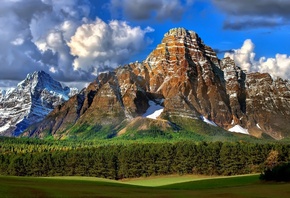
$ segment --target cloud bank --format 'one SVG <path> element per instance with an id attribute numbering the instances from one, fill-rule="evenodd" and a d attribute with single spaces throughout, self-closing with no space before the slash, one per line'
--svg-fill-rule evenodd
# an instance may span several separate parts
<path id="1" fill-rule="evenodd" d="M 84 70 L 97 72 L 99 71 L 94 71 L 95 68 L 99 69 L 103 69 L 106 67 L 115 67 L 119 64 L 124 64 L 130 57 L 132 55 L 142 50 L 150 42 L 144 39 L 146 33 L 154 31 L 152 28 L 148 27 L 144 30 L 139 27 L 133 27 L 129 26 L 126 22 L 114 20 L 106 23 L 97 17 L 96 21 L 89 23 L 84 24 L 78 28 L 74 36 L 71 37 L 71 40 L 68 44 L 71 50 L 71 54 L 77 57 L 74 61 L 73 65 L 75 70 L 82 69 Z"/>
<path id="2" fill-rule="evenodd" d="M 255 46 L 253 42 L 249 39 L 245 40 L 241 48 L 240 49 L 232 50 L 235 52 L 231 53 L 228 52 L 223 56 L 232 58 L 238 66 L 239 66 L 244 70 L 248 72 L 255 72 L 268 73 L 273 76 L 276 77 L 280 77 L 284 79 L 290 79 L 290 56 L 289 56 L 285 54 L 279 54 L 278 52 L 274 58 L 270 58 L 262 57 L 258 60 L 255 60 L 255 54 L 254 50 Z"/>
<path id="3" fill-rule="evenodd" d="M 227 29 L 239 30 L 242 29 L 248 29 L 260 27 L 273 27 L 280 26 L 289 25 L 290 13 L 289 11 L 290 7 L 290 0 L 212 0 L 213 3 L 222 11 L 227 15 L 227 17 L 224 23 L 224 28 Z"/>
<path id="4" fill-rule="evenodd" d="M 43 70 L 49 73 L 58 80 L 67 82 L 76 81 L 91 81 L 95 76 L 98 67 L 108 64 L 121 64 L 128 60 L 130 56 L 138 52 L 149 43 L 145 34 L 152 31 L 149 27 L 143 30 L 139 27 L 133 27 L 122 21 L 117 21 L 105 22 L 100 19 L 92 20 L 89 19 L 90 9 L 91 3 L 87 0 L 71 0 L 67 1 L 57 0 L 5 0 L 1 2 L 0 13 L 0 66 L 1 70 L 0 75 L 0 80 L 22 80 L 27 74 L 36 70 Z"/>
<path id="5" fill-rule="evenodd" d="M 82 23 L 82 19 L 88 16 L 89 12 L 89 3 L 85 0 L 58 1 L 56 0 L 19 0 L 15 1 L 5 0 L 1 3 L 0 14 L 0 63 L 1 70 L 0 79 L 15 80 L 23 79 L 27 74 L 36 70 L 53 71 L 55 77 L 67 81 L 74 79 L 82 80 L 90 74 L 83 71 L 74 71 L 70 68 L 74 58 L 70 53 L 69 49 L 66 43 L 73 34 L 76 28 Z"/>
<path id="6" fill-rule="evenodd" d="M 137 20 L 158 19 L 156 20 L 163 21 L 168 19 L 172 21 L 180 21 L 187 7 L 193 4 L 193 0 L 187 0 L 186 2 L 179 0 L 137 0 L 134 1 L 130 0 L 111 0 L 110 5 L 111 13 L 116 16 L 120 11 L 122 15 L 130 19 Z"/>

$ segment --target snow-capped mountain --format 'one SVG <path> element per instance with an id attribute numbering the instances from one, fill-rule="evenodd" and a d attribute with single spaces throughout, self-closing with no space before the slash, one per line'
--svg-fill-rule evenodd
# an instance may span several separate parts
<path id="1" fill-rule="evenodd" d="M 103 73 L 83 91 L 73 97 L 59 108 L 54 109 L 37 127 L 27 132 L 26 136 L 45 137 L 47 131 L 56 138 L 61 138 L 73 132 L 73 134 L 86 132 L 97 133 L 104 126 L 111 131 L 116 131 L 124 124 L 124 120 L 129 123 L 135 118 L 149 119 L 148 115 L 152 118 L 179 124 L 181 128 L 188 120 L 199 120 L 215 127 L 220 127 L 230 132 L 236 132 L 261 137 L 265 133 L 277 139 L 289 136 L 290 121 L 290 83 L 286 80 L 274 79 L 267 73 L 246 73 L 229 58 L 219 60 L 213 49 L 205 44 L 196 32 L 180 28 L 175 28 L 168 31 L 159 45 L 149 55 L 143 62 L 131 63 L 108 73 Z"/>
<path id="2" fill-rule="evenodd" d="M 0 135 L 13 136 L 17 136 L 21 134 L 28 126 L 32 124 L 40 121 L 56 107 L 69 99 L 73 95 L 78 93 L 78 90 L 75 88 L 63 87 L 59 82 L 54 80 L 50 75 L 42 71 L 41 71 L 28 74 L 26 78 L 18 84 L 16 88 L 12 88 L 5 91 L 0 91 Z"/>

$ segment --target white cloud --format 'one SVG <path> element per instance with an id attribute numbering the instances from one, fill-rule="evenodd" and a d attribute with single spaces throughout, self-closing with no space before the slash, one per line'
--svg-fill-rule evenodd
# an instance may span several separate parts
<path id="1" fill-rule="evenodd" d="M 124 21 L 120 21 L 114 20 L 106 23 L 97 17 L 96 21 L 90 23 L 84 24 L 78 28 L 74 36 L 71 37 L 71 41 L 67 44 L 70 48 L 72 55 L 77 57 L 74 61 L 74 70 L 79 69 L 88 70 L 96 72 L 101 68 L 108 66 L 113 67 L 124 63 L 134 54 L 138 52 L 143 49 L 149 43 L 146 39 L 145 34 L 154 30 L 149 27 L 145 29 L 142 29 L 138 26 L 133 28 Z"/>
<path id="2" fill-rule="evenodd" d="M 72 65 L 74 58 L 70 53 L 69 47 L 67 46 L 67 42 L 74 33 L 78 26 L 83 23 L 83 18 L 88 16 L 89 10 L 89 5 L 87 0 L 72 0 L 68 1 L 52 0 L 6 0 L 1 2 L 0 13 L 0 66 L 1 70 L 0 75 L 0 80 L 22 80 L 27 74 L 36 70 L 42 70 L 49 72 L 55 71 L 53 76 L 60 80 L 68 81 L 72 79 L 76 80 L 87 79 L 90 74 L 87 74 L 83 71 L 74 72 Z M 49 69 L 54 67 L 54 70 Z"/>
<path id="3" fill-rule="evenodd" d="M 75 81 L 84 82 L 93 80 L 97 70 L 103 69 L 107 66 L 114 66 L 125 63 L 131 56 L 145 47 L 148 43 L 145 34 L 154 30 L 149 28 L 143 29 L 139 27 L 133 27 L 122 21 L 113 21 L 106 23 L 99 19 L 93 22 L 89 19 L 90 7 L 90 0 L 84 0 L 5 0 L 1 2 L 0 13 L 0 66 L 1 70 L 0 75 L 1 82 L 4 80 L 22 80 L 27 74 L 37 70 L 43 70 L 51 74 L 55 79 L 67 82 Z M 97 1 L 95 6 L 100 6 Z"/>
<path id="4" fill-rule="evenodd" d="M 239 49 L 234 50 L 234 53 L 230 53 L 230 52 L 225 53 L 225 57 L 229 57 L 233 59 L 241 68 L 245 70 L 250 71 L 255 58 L 254 47 L 255 47 L 253 43 L 250 39 L 248 39 L 244 41 L 243 46 Z"/>
<path id="5" fill-rule="evenodd" d="M 22 45 L 24 43 L 24 39 L 22 38 L 16 38 L 15 40 L 11 42 L 13 45 Z"/>
<path id="6" fill-rule="evenodd" d="M 281 77 L 285 79 L 290 79 L 290 56 L 289 56 L 285 54 L 276 54 L 275 58 L 270 58 L 262 57 L 257 60 L 256 61 L 255 56 L 254 49 L 255 47 L 253 43 L 250 39 L 246 39 L 248 40 L 245 40 L 241 48 L 239 49 L 235 49 L 233 53 L 228 53 L 230 52 L 225 53 L 225 57 L 229 57 L 233 59 L 237 65 L 248 72 L 255 72 L 268 73 L 273 76 L 277 77 Z"/>
<path id="7" fill-rule="evenodd" d="M 273 76 L 277 76 L 281 77 L 285 79 L 290 79 L 290 56 L 288 56 L 285 54 L 276 54 L 275 58 L 266 58 L 264 57 L 260 58 L 259 63 L 257 66 L 257 67 L 260 72 L 266 72 L 272 74 Z"/>
<path id="8" fill-rule="evenodd" d="M 48 70 L 52 73 L 56 73 L 58 71 L 54 68 L 56 67 L 52 67 Z"/>
<path id="9" fill-rule="evenodd" d="M 67 43 L 73 35 L 78 27 L 83 23 L 83 18 L 88 16 L 89 12 L 89 8 L 87 0 L 73 0 L 67 1 L 49 0 L 44 1 L 52 6 L 50 11 L 35 15 L 30 24 L 30 28 L 33 41 L 37 47 L 42 53 L 46 51 L 51 50 L 56 56 L 53 57 L 57 59 L 57 65 L 49 65 L 50 68 L 53 67 L 55 72 L 50 71 L 55 74 L 61 75 L 68 80 L 74 78 L 79 80 L 80 76 L 74 76 L 77 74 L 73 71 L 72 64 L 75 58 L 70 54 L 70 50 Z M 55 71 L 59 70 L 59 72 Z"/>

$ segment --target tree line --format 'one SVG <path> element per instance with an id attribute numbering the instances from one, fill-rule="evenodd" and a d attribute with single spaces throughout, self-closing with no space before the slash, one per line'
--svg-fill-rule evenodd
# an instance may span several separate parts
<path id="1" fill-rule="evenodd" d="M 0 175 L 30 176 L 88 176 L 118 179 L 157 175 L 178 174 L 232 175 L 262 172 L 265 167 L 269 154 L 273 151 L 278 153 L 277 162 L 286 162 L 290 161 L 290 145 L 286 144 L 262 144 L 237 142 L 233 143 L 225 142 L 201 142 L 199 143 L 187 141 L 176 143 L 137 143 L 113 145 L 106 145 L 95 147 L 89 147 L 70 149 L 50 149 L 33 152 L 1 152 L 0 157 Z"/>

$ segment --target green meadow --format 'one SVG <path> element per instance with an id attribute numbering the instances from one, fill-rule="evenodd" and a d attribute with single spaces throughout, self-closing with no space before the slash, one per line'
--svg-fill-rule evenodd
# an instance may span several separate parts
<path id="1" fill-rule="evenodd" d="M 288 198 L 290 194 L 290 183 L 279 183 L 261 182 L 258 175 L 250 175 L 227 177 L 208 177 L 189 175 L 183 176 L 173 175 L 171 176 L 142 178 L 118 181 L 88 177 L 50 177 L 46 178 L 26 177 L 14 177 L 0 176 L 0 194 L 2 198 L 9 197 L 109 197 L 159 197 L 222 197 L 271 197 Z"/>

